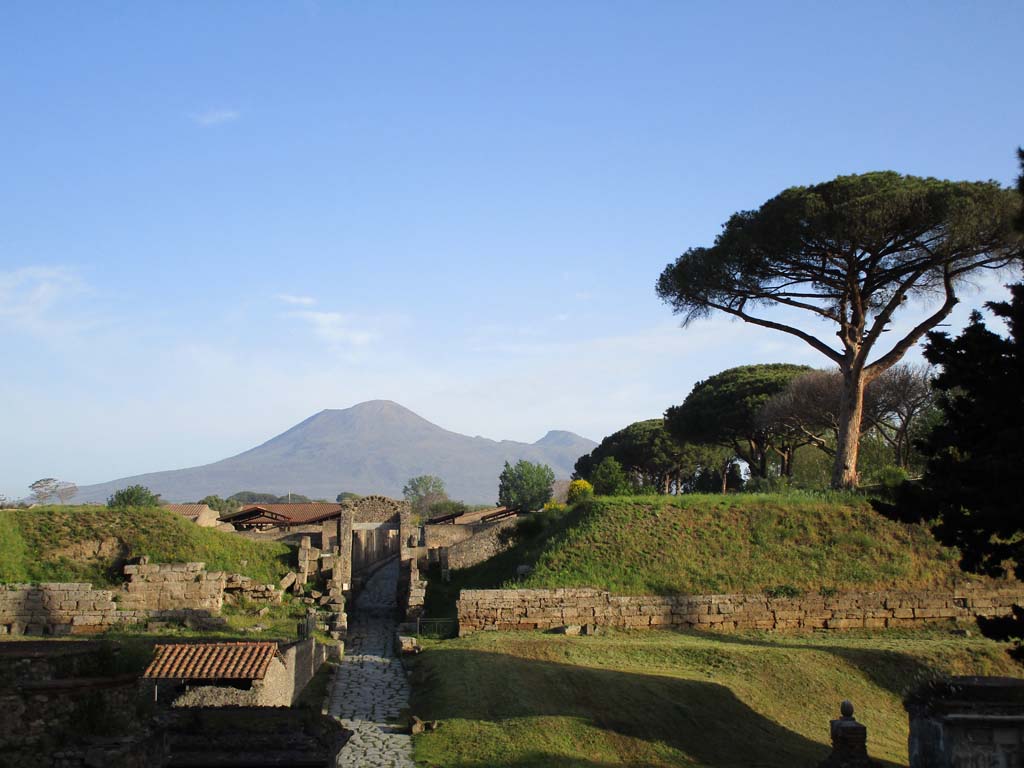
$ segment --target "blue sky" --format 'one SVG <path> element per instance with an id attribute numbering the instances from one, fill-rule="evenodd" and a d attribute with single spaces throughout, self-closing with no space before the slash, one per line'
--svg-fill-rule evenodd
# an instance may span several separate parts
<path id="1" fill-rule="evenodd" d="M 756 206 L 786 187 L 874 169 L 1010 183 L 1016 172 L 1014 149 L 1024 141 L 1024 84 L 1018 67 L 1024 12 L 1020 2 L 948 3 L 360 3 L 5 3 L 0 9 L 0 348 L 3 352 L 0 492 L 18 498 L 37 477 L 55 476 L 85 484 L 133 473 L 205 463 L 251 447 L 321 409 L 387 397 L 456 432 L 531 441 L 558 427 L 595 438 L 682 401 L 694 382 L 731 365 L 782 360 L 822 365 L 825 361 L 789 338 L 717 318 L 682 330 L 652 289 L 662 267 L 689 246 L 708 244 L 731 212 Z M 952 324 L 962 326 L 969 305 L 1002 293 L 991 280 L 965 301 Z"/>

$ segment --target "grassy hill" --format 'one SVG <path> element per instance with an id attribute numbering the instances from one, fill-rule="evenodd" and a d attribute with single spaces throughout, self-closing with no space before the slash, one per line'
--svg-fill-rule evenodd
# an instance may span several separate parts
<path id="1" fill-rule="evenodd" d="M 958 568 L 959 551 L 939 546 L 925 526 L 900 524 L 879 515 L 863 497 L 839 494 L 788 494 L 687 495 L 676 497 L 599 497 L 559 513 L 542 513 L 520 520 L 518 542 L 513 548 L 473 568 L 455 572 L 450 585 L 433 585 L 428 608 L 436 615 L 450 614 L 450 603 L 458 589 L 509 586 L 532 587 L 597 587 L 621 594 L 641 594 L 757 592 L 779 587 L 802 591 L 904 588 L 951 585 L 967 578 Z M 533 565 L 533 573 L 521 581 L 513 578 L 517 564 Z"/>
<path id="2" fill-rule="evenodd" d="M 658 632 L 612 632 L 594 637 L 571 638 L 535 633 L 480 633 L 454 640 L 426 643 L 426 651 L 413 661 L 413 712 L 422 718 L 441 720 L 442 728 L 415 738 L 417 764 L 455 768 L 604 768 L 608 766 L 676 766 L 718 768 L 787 768 L 818 765 L 829 753 L 829 720 L 838 716 L 839 701 L 848 698 L 855 703 L 857 719 L 868 727 L 868 753 L 883 766 L 906 766 L 908 726 L 901 695 L 919 683 L 939 674 L 976 674 L 1022 676 L 1022 670 L 996 642 L 977 637 L 956 637 L 947 631 L 791 635 Z"/>
<path id="3" fill-rule="evenodd" d="M 122 580 L 119 564 L 128 558 L 147 555 L 155 562 L 203 561 L 209 570 L 223 570 L 244 574 L 266 582 L 275 582 L 288 571 L 289 547 L 283 544 L 255 541 L 229 533 L 198 527 L 177 514 L 160 508 L 121 510 L 87 506 L 52 506 L 20 510 L 0 510 L 0 582 L 82 581 L 100 585 L 116 584 Z"/>

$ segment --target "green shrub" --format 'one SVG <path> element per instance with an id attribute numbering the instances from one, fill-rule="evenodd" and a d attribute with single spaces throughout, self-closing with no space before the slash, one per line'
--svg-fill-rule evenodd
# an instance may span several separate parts
<path id="1" fill-rule="evenodd" d="M 117 491 L 108 498 L 107 507 L 111 509 L 121 509 L 151 507 L 159 505 L 159 494 L 154 494 L 147 487 L 136 484 Z"/>
<path id="2" fill-rule="evenodd" d="M 609 496 L 630 494 L 631 490 L 629 480 L 620 463 L 614 457 L 606 456 L 593 471 L 591 475 L 594 493 Z"/>

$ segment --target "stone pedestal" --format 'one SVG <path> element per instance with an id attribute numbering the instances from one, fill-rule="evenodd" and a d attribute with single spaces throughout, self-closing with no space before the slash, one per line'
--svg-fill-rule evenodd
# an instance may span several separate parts
<path id="1" fill-rule="evenodd" d="M 869 759 L 866 746 L 867 730 L 864 725 L 856 721 L 853 715 L 854 711 L 852 703 L 844 700 L 840 707 L 841 718 L 830 721 L 831 737 L 833 752 L 818 768 L 873 768 L 874 764 Z"/>

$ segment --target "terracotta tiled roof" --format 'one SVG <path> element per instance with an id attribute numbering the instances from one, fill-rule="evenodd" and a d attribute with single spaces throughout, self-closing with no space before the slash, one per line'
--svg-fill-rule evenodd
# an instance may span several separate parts
<path id="1" fill-rule="evenodd" d="M 270 513 L 266 522 L 270 523 L 295 525 L 300 524 L 315 523 L 338 515 L 343 508 L 341 504 L 322 502 L 282 504 L 271 503 L 246 505 L 237 512 L 222 516 L 221 520 L 229 522 L 237 519 L 242 522 L 258 516 L 253 514 L 261 511 Z"/>
<path id="2" fill-rule="evenodd" d="M 263 679 L 271 662 L 278 650 L 277 642 L 224 642 L 220 643 L 170 644 L 155 645 L 154 658 L 144 673 L 145 678 L 229 680 L 242 680 Z"/>
<path id="3" fill-rule="evenodd" d="M 202 514 L 211 509 L 205 504 L 175 504 L 169 503 L 163 505 L 163 508 L 176 512 L 190 519 L 194 520 Z"/>

